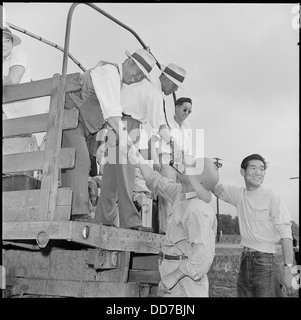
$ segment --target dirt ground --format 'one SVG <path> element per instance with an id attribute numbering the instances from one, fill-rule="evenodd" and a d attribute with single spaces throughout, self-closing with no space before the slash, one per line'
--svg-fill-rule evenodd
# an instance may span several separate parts
<path id="1" fill-rule="evenodd" d="M 220 243 L 216 245 L 216 255 L 210 270 L 208 274 L 209 282 L 209 297 L 236 297 L 236 284 L 239 268 L 242 249 L 238 244 L 232 244 L 226 243 L 222 244 Z M 277 255 L 279 263 L 281 268 L 283 267 L 283 263 L 281 251 L 281 246 L 277 247 Z M 282 297 L 293 298 L 298 298 L 299 296 L 298 290 L 291 296 L 287 296 L 284 292 Z"/>

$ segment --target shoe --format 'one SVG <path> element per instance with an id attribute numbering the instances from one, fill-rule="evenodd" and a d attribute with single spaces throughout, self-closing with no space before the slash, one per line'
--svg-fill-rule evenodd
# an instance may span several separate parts
<path id="1" fill-rule="evenodd" d="M 146 232 L 153 232 L 152 228 L 148 227 L 145 227 L 141 225 L 137 226 L 136 226 L 129 228 L 132 230 L 134 230 Z"/>
<path id="2" fill-rule="evenodd" d="M 97 221 L 92 218 L 89 214 L 78 214 L 74 215 L 71 215 L 71 220 L 74 221 L 81 221 L 93 223 L 98 223 Z"/>

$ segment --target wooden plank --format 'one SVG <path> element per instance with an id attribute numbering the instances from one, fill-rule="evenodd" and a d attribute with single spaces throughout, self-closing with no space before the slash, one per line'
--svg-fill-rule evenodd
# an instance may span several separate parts
<path id="1" fill-rule="evenodd" d="M 39 200 L 40 190 L 27 190 L 23 191 L 3 192 L 2 221 L 7 222 L 22 222 L 39 221 L 41 220 L 38 211 L 38 206 Z M 71 210 L 72 194 L 72 190 L 68 188 L 59 188 L 58 193 L 55 215 L 55 221 L 66 221 L 70 220 Z"/>
<path id="2" fill-rule="evenodd" d="M 47 79 L 39 80 L 31 82 L 21 84 L 6 86 L 3 87 L 3 91 L 2 95 L 3 95 L 2 101 L 3 104 L 17 101 L 38 98 L 52 95 L 51 94 L 52 86 L 52 82 L 53 78 L 49 78 Z M 75 73 L 67 75 L 66 92 L 76 91 L 80 89 L 80 85 L 81 81 L 80 73 Z"/>
<path id="3" fill-rule="evenodd" d="M 7 119 L 3 121 L 3 138 L 5 138 L 17 135 L 45 132 L 47 131 L 48 120 L 49 114 L 45 112 L 44 114 L 40 114 L 32 116 L 23 117 L 11 119 Z M 69 110 L 64 110 L 63 123 L 63 130 L 76 128 L 78 124 L 78 109 L 71 109 Z"/>
<path id="4" fill-rule="evenodd" d="M 29 239 L 35 240 L 40 232 L 45 232 L 49 237 L 49 239 L 68 239 L 70 235 L 70 227 L 71 221 L 59 221 L 51 222 L 49 221 L 45 222 L 41 222 L 3 222 L 2 227 L 2 239 L 5 240 L 31 240 Z"/>
<path id="5" fill-rule="evenodd" d="M 131 261 L 131 269 L 148 270 L 157 270 L 158 268 L 158 255 L 148 254 L 149 255 L 141 254 L 132 254 Z"/>
<path id="6" fill-rule="evenodd" d="M 43 174 L 41 184 L 41 192 L 39 204 L 39 211 L 42 220 L 52 220 L 54 216 L 56 201 L 58 183 L 59 169 L 59 163 L 61 151 L 62 129 L 62 117 L 64 109 L 64 105 L 66 84 L 66 76 L 61 77 L 58 75 L 54 75 L 52 85 L 51 99 L 50 103 L 48 124 L 47 131 L 47 137 L 45 147 L 45 153 L 42 172 Z"/>
<path id="7" fill-rule="evenodd" d="M 159 271 L 155 271 L 135 270 L 131 270 L 130 269 L 129 274 L 128 282 L 147 283 L 153 284 L 157 284 L 159 283 L 161 279 Z"/>
<path id="8" fill-rule="evenodd" d="M 2 220 L 5 222 L 23 222 L 40 221 L 40 219 L 38 211 L 38 206 L 34 207 L 22 208 L 9 208 L 4 211 L 2 215 Z M 55 216 L 55 220 L 58 221 L 68 221 L 70 220 L 71 210 L 71 205 L 69 206 L 56 206 Z"/>
<path id="9" fill-rule="evenodd" d="M 72 297 L 139 297 L 139 284 L 135 283 L 113 283 L 107 282 L 85 281 L 70 281 L 47 279 L 37 279 L 15 278 L 7 277 L 7 284 L 13 283 L 14 285 L 12 289 L 12 294 L 16 295 L 19 294 L 28 294 Z"/>
<path id="10" fill-rule="evenodd" d="M 25 207 L 37 206 L 39 200 L 40 190 L 26 190 L 22 191 L 18 191 L 2 192 L 2 209 L 14 208 Z M 57 205 L 60 206 L 65 206 L 71 204 L 72 194 L 72 190 L 69 188 L 58 188 Z"/>
<path id="11" fill-rule="evenodd" d="M 28 171 L 42 170 L 44 162 L 45 155 L 45 151 L 38 151 L 34 152 L 31 152 L 12 154 L 2 156 L 3 161 L 3 165 L 2 172 L 5 173 L 14 173 Z M 59 168 L 61 169 L 74 167 L 75 161 L 75 149 L 72 147 L 68 148 L 63 148 L 61 152 Z"/>
<path id="12" fill-rule="evenodd" d="M 125 251 L 129 251 L 141 253 L 158 253 L 160 252 L 164 237 L 163 235 L 127 229 L 106 226 L 97 224 L 76 221 L 73 221 L 71 226 L 72 228 L 70 235 L 70 240 L 73 241 L 109 250 Z M 83 230 L 87 225 L 89 228 L 89 236 L 87 239 L 83 239 Z"/>

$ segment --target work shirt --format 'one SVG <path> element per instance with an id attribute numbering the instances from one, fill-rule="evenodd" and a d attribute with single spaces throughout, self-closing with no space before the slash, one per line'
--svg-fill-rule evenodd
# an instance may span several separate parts
<path id="1" fill-rule="evenodd" d="M 275 248 L 275 244 L 282 238 L 292 238 L 291 225 L 291 217 L 285 203 L 269 189 L 262 187 L 252 191 L 248 191 L 245 187 L 238 187 L 220 184 L 215 187 L 214 194 L 221 199 L 235 206 L 237 210 L 241 237 L 241 245 L 245 247 L 251 248 L 261 252 L 276 253 Z"/>
<path id="2" fill-rule="evenodd" d="M 90 73 L 95 92 L 100 104 L 104 119 L 106 120 L 111 117 L 121 117 L 123 112 L 120 100 L 121 95 L 122 73 L 122 67 L 119 63 L 117 69 L 115 65 L 107 64 L 102 66 L 98 64 L 97 66 L 92 69 Z"/>
<path id="3" fill-rule="evenodd" d="M 174 160 L 181 163 L 182 161 L 181 162 L 182 157 L 181 157 L 183 150 L 185 154 L 193 155 L 192 154 L 192 128 L 190 122 L 186 120 L 182 122 L 181 126 L 175 121 L 174 116 L 169 122 L 170 130 L 169 132 L 171 137 L 173 138 L 176 143 L 175 145 L 174 154 Z M 169 154 L 171 153 L 171 149 L 170 144 L 166 144 L 168 143 L 163 139 L 161 139 L 160 144 L 159 152 L 160 154 L 165 153 Z M 182 149 L 182 150 L 175 149 L 177 145 L 183 148 Z"/>
<path id="4" fill-rule="evenodd" d="M 157 172 L 153 171 L 146 180 L 147 187 L 151 190 L 155 190 L 173 204 L 167 219 L 167 227 L 162 249 L 163 253 L 170 255 L 184 255 L 189 258 L 186 260 L 181 260 L 178 267 L 183 273 L 194 280 L 199 280 L 208 272 L 213 261 L 215 253 L 215 239 L 217 222 L 215 214 L 211 206 L 200 199 L 195 192 L 185 194 L 182 190 L 182 186 L 162 176 Z"/>
<path id="5" fill-rule="evenodd" d="M 22 66 L 25 70 L 23 74 L 19 83 L 25 83 L 31 81 L 29 64 L 27 57 L 24 52 L 18 51 L 13 50 L 11 54 L 3 60 L 3 76 L 8 76 L 10 68 L 14 66 Z M 32 107 L 32 100 L 26 100 L 22 101 L 14 102 L 8 104 L 4 104 L 3 106 L 4 118 L 15 118 L 27 116 L 32 115 L 35 113 Z"/>
<path id="6" fill-rule="evenodd" d="M 140 82 L 129 85 L 124 84 L 122 88 L 121 95 L 121 103 L 123 108 L 123 112 L 128 115 L 144 124 L 145 123 L 149 122 L 152 128 L 158 131 L 160 126 L 166 124 L 164 115 L 163 110 L 163 101 L 162 92 L 159 91 L 158 87 L 155 86 L 146 79 L 144 79 Z"/>

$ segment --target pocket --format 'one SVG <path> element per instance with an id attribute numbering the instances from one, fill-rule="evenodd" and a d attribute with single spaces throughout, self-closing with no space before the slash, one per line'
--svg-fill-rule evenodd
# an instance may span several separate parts
<path id="1" fill-rule="evenodd" d="M 269 208 L 263 207 L 259 208 L 255 208 L 255 220 L 259 220 L 261 221 L 266 220 L 270 220 L 269 212 Z"/>

